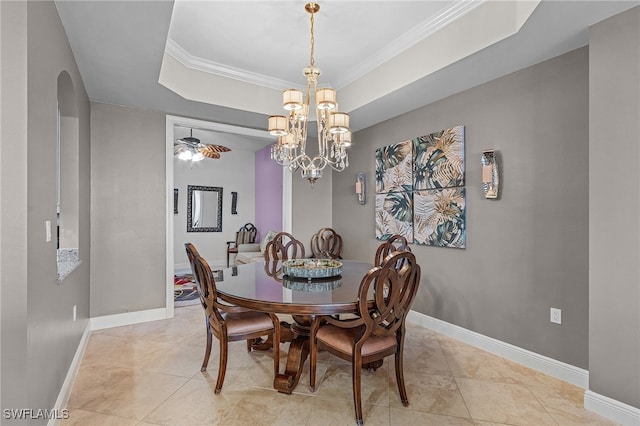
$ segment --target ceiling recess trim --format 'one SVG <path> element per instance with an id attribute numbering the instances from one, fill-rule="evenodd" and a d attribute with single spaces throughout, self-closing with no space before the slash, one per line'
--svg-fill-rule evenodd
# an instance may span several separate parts
<path id="1" fill-rule="evenodd" d="M 272 89 L 280 90 L 284 87 L 297 88 L 302 88 L 299 82 L 295 83 L 265 75 L 248 71 L 194 56 L 188 52 L 172 39 L 168 38 L 166 43 L 165 52 L 186 67 L 191 69 L 208 73 Z"/>
<path id="2" fill-rule="evenodd" d="M 335 84 L 338 90 L 363 76 L 373 69 L 387 62 L 402 52 L 412 47 L 416 44 L 475 8 L 487 0 L 467 0 L 469 1 L 458 2 L 438 15 L 424 21 L 377 50 L 375 55 L 371 56 L 368 60 L 349 70 L 344 69 Z M 165 52 L 188 68 L 272 89 L 280 90 L 284 87 L 295 88 L 303 88 L 299 81 L 293 82 L 237 68 L 192 55 L 171 38 L 167 38 Z"/>
<path id="3" fill-rule="evenodd" d="M 392 59 L 394 57 L 417 44 L 431 35 L 477 7 L 487 0 L 467 0 L 469 1 L 457 2 L 451 7 L 445 10 L 440 14 L 420 23 L 387 44 L 379 48 L 374 55 L 370 57 L 365 61 L 361 62 L 355 67 L 343 70 L 337 79 L 335 85 L 338 90 L 343 88 L 354 81 L 362 77 L 372 70 Z"/>

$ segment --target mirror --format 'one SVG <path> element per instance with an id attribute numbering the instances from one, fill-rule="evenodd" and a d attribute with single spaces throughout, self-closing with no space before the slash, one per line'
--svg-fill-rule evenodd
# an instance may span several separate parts
<path id="1" fill-rule="evenodd" d="M 187 204 L 187 232 L 222 232 L 222 201 L 223 189 L 220 187 L 212 187 L 188 185 Z"/>

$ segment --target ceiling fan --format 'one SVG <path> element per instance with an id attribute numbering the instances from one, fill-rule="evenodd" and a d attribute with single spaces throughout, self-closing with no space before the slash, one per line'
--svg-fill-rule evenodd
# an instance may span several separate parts
<path id="1" fill-rule="evenodd" d="M 230 148 L 220 145 L 203 143 L 198 139 L 193 137 L 193 129 L 190 129 L 190 136 L 178 139 L 174 143 L 174 156 L 177 156 L 181 160 L 198 162 L 205 158 L 220 159 L 220 152 L 228 152 L 232 150 Z"/>

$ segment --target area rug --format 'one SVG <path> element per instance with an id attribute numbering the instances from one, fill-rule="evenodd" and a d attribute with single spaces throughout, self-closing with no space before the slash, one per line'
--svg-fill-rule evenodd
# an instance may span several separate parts
<path id="1" fill-rule="evenodd" d="M 192 305 L 200 303 L 198 291 L 195 282 L 193 274 L 189 273 L 184 273 L 186 274 L 174 275 L 174 305 L 175 307 Z"/>

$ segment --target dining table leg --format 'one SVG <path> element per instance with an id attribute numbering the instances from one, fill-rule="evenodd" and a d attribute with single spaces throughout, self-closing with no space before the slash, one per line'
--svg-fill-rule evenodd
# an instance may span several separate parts
<path id="1" fill-rule="evenodd" d="M 313 317 L 306 315 L 293 315 L 294 323 L 281 322 L 281 341 L 285 342 L 290 341 L 288 350 L 286 366 L 284 372 L 276 374 L 274 380 L 274 388 L 281 393 L 291 394 L 297 385 L 301 377 L 305 362 L 309 354 L 309 342 L 310 328 Z"/>

